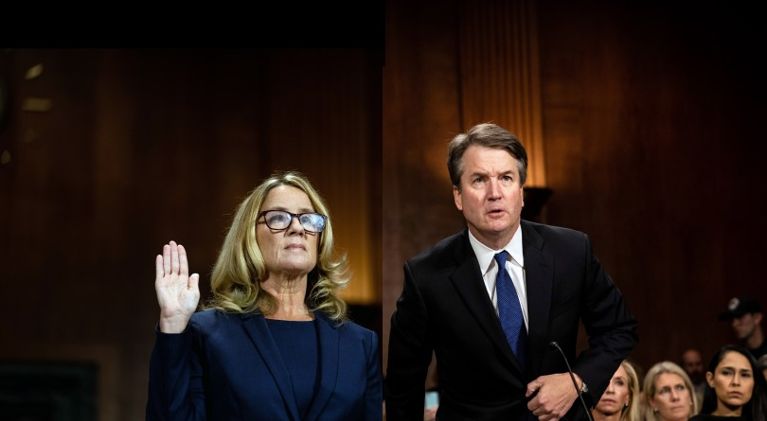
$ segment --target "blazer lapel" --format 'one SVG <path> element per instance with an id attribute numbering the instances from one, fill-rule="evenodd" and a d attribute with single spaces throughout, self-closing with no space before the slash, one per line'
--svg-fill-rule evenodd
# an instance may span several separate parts
<path id="1" fill-rule="evenodd" d="M 463 299 L 467 307 L 481 327 L 516 370 L 520 373 L 524 373 L 520 364 L 514 355 L 509 346 L 490 298 L 487 293 L 478 263 L 469 242 L 467 231 L 465 231 L 460 239 L 455 256 L 458 263 L 457 269 L 449 277 Z"/>
<path id="2" fill-rule="evenodd" d="M 320 312 L 315 312 L 317 323 L 319 342 L 320 385 L 309 408 L 306 419 L 311 420 L 319 419 L 333 392 L 335 390 L 338 377 L 340 352 L 340 335 L 334 322 L 326 317 Z"/>
<path id="3" fill-rule="evenodd" d="M 279 350 L 269 330 L 263 315 L 254 313 L 250 313 L 243 316 L 243 327 L 266 365 L 273 378 L 282 397 L 290 419 L 295 421 L 300 419 L 298 408 L 288 370 L 280 356 Z"/>
<path id="4" fill-rule="evenodd" d="M 548 347 L 547 340 L 554 274 L 553 269 L 554 265 L 552 256 L 543 251 L 544 240 L 532 226 L 522 220 L 523 248 L 525 267 L 525 278 L 528 302 L 528 351 L 529 355 L 542 355 Z M 542 358 L 532 359 L 532 361 L 536 361 L 537 367 L 529 367 L 532 373 L 539 373 Z"/>

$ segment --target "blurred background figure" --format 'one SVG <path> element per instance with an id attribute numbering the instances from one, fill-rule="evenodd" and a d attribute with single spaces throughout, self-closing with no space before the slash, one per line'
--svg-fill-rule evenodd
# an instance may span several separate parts
<path id="1" fill-rule="evenodd" d="M 758 360 L 758 367 L 761 371 L 765 378 L 766 380 L 767 378 L 767 355 L 762 355 Z"/>
<path id="2" fill-rule="evenodd" d="M 713 356 L 706 373 L 707 387 L 700 415 L 693 419 L 698 420 L 718 420 L 737 419 L 759 421 L 765 421 L 767 417 L 767 388 L 764 377 L 758 371 L 756 361 L 745 348 L 739 345 L 725 345 Z"/>
<path id="3" fill-rule="evenodd" d="M 764 333 L 761 326 L 762 318 L 762 312 L 760 303 L 753 299 L 746 297 L 734 297 L 729 302 L 726 311 L 720 314 L 719 319 L 722 321 L 729 321 L 737 338 L 748 350 L 756 359 L 767 353 L 767 343 L 764 339 Z"/>
<path id="4" fill-rule="evenodd" d="M 706 389 L 706 384 L 703 360 L 700 351 L 691 348 L 685 351 L 682 355 L 681 362 L 682 362 L 681 366 L 690 378 L 698 402 L 702 402 L 704 393 Z"/>
<path id="5" fill-rule="evenodd" d="M 698 405 L 693 391 L 692 382 L 683 369 L 673 362 L 664 361 L 656 364 L 649 369 L 643 382 L 643 391 L 647 407 L 645 411 L 647 421 L 681 421 L 690 419 L 698 410 Z"/>
<path id="6" fill-rule="evenodd" d="M 614 374 L 597 404 L 592 410 L 592 416 L 595 421 L 640 421 L 641 417 L 640 410 L 640 389 L 639 382 L 636 371 L 629 361 L 624 360 Z"/>

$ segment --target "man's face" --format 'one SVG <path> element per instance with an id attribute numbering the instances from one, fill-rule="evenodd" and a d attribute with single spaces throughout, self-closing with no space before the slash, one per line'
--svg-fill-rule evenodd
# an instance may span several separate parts
<path id="1" fill-rule="evenodd" d="M 704 379 L 703 377 L 704 373 L 702 358 L 700 353 L 697 350 L 691 349 L 685 352 L 682 357 L 683 368 L 687 373 L 690 377 L 693 383 L 698 383 Z"/>
<path id="2" fill-rule="evenodd" d="M 741 316 L 733 318 L 731 324 L 736 336 L 740 340 L 747 340 L 753 333 L 758 324 L 761 320 L 761 313 L 747 313 Z"/>
<path id="3" fill-rule="evenodd" d="M 523 188 L 520 183 L 518 161 L 506 150 L 473 145 L 467 148 L 462 157 L 462 173 L 459 188 L 453 187 L 454 201 L 457 208 L 462 212 L 473 235 L 484 244 L 493 249 L 499 249 L 508 243 L 519 225 L 521 210 L 524 204 L 523 195 Z"/>

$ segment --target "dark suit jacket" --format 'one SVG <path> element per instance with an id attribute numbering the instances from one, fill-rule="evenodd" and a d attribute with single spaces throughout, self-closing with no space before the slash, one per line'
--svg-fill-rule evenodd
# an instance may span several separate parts
<path id="1" fill-rule="evenodd" d="M 593 255 L 590 242 L 586 234 L 568 229 L 521 221 L 529 323 L 527 349 L 528 365 L 522 368 L 508 345 L 486 288 L 466 230 L 439 242 L 436 246 L 406 262 L 404 287 L 391 321 L 386 390 L 387 421 L 422 419 L 426 370 L 433 350 L 436 356 L 440 390 L 439 420 L 513 420 L 531 418 L 524 395 L 527 383 L 541 375 L 567 372 L 566 364 L 550 342 L 557 341 L 573 364 L 573 369 L 589 386 L 591 403 L 597 402 L 617 367 L 636 343 L 636 322 L 624 305 L 622 295 Z M 589 338 L 589 348 L 574 360 L 579 320 L 583 322 Z M 576 400 L 568 417 L 573 418 L 580 405 Z"/>
<path id="2" fill-rule="evenodd" d="M 158 331 L 150 365 L 149 396 L 147 410 L 147 420 L 301 420 L 289 373 L 281 358 L 276 344 L 269 333 L 265 318 L 259 314 L 235 314 L 212 310 L 194 313 L 187 330 L 180 334 L 164 334 Z M 382 416 L 382 388 L 377 335 L 353 322 L 335 323 L 317 311 L 319 346 L 320 386 L 304 420 L 380 420 Z"/>

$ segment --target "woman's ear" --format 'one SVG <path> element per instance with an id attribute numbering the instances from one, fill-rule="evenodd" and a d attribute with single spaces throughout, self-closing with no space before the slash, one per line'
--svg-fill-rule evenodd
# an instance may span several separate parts
<path id="1" fill-rule="evenodd" d="M 706 380 L 709 387 L 714 388 L 714 377 L 713 373 L 709 372 L 706 372 Z"/>

